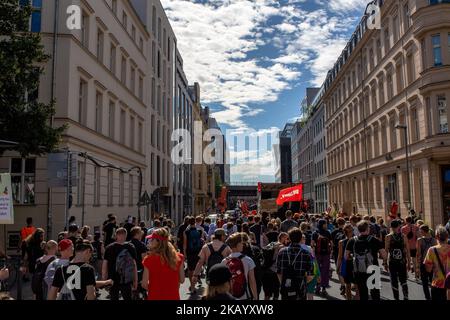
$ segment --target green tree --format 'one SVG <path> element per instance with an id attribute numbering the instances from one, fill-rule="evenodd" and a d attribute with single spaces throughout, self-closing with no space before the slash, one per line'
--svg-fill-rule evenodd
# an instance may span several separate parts
<path id="1" fill-rule="evenodd" d="M 39 34 L 28 32 L 31 13 L 31 6 L 18 6 L 18 0 L 1 0 L 0 5 L 0 140 L 17 142 L 18 146 L 12 146 L 0 150 L 0 154 L 7 150 L 16 150 L 24 157 L 31 154 L 40 155 L 52 151 L 58 144 L 65 127 L 53 128 L 49 125 L 49 120 L 55 113 L 55 105 L 54 101 L 48 104 L 38 102 L 37 95 L 40 77 L 44 70 L 43 66 L 48 61 L 49 57 L 44 51 Z"/>

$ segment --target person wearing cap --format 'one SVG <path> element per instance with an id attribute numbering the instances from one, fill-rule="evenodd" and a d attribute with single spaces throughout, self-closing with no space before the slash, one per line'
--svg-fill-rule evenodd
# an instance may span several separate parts
<path id="1" fill-rule="evenodd" d="M 226 234 L 224 229 L 219 228 L 215 230 L 214 234 L 213 239 L 210 243 L 204 245 L 198 256 L 199 256 L 199 260 L 194 271 L 194 275 L 193 280 L 195 284 L 200 276 L 201 270 L 206 263 L 208 271 L 214 264 L 220 263 L 225 258 L 229 256 L 232 252 L 229 246 L 224 243 L 226 238 Z M 215 259 L 216 255 L 221 257 L 221 259 Z"/>
<path id="2" fill-rule="evenodd" d="M 404 300 L 408 300 L 408 286 L 407 284 L 408 274 L 411 264 L 411 260 L 407 236 L 401 232 L 401 224 L 399 220 L 393 220 L 391 223 L 391 228 L 392 232 L 386 236 L 385 243 L 385 250 L 388 254 L 388 264 L 391 281 L 391 284 L 395 300 L 399 300 L 399 290 L 398 283 L 401 283 Z"/>
<path id="3" fill-rule="evenodd" d="M 180 300 L 180 296 L 179 292 L 180 286 L 185 280 L 184 267 L 184 256 L 178 252 L 170 241 L 170 235 L 166 228 L 161 228 L 156 230 L 150 235 L 146 237 L 148 240 L 149 254 L 144 258 L 143 262 L 144 270 L 141 284 L 144 289 L 148 291 L 147 300 Z"/>
<path id="4" fill-rule="evenodd" d="M 64 239 L 59 242 L 58 246 L 58 250 L 60 255 L 60 257 L 50 263 L 46 270 L 45 277 L 44 275 L 44 280 L 48 287 L 48 291 L 50 289 L 53 282 L 54 276 L 57 269 L 63 266 L 67 266 L 70 262 L 70 258 L 72 257 L 74 250 L 74 246 L 71 240 L 67 239 Z"/>
<path id="5" fill-rule="evenodd" d="M 212 266 L 208 273 L 208 279 L 207 283 L 206 294 L 202 300 L 220 301 L 237 300 L 230 293 L 232 275 L 228 267 L 223 263 Z"/>

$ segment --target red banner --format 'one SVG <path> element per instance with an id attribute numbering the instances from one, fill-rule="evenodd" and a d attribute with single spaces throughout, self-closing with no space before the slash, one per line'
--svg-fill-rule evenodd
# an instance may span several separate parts
<path id="1" fill-rule="evenodd" d="M 297 202 L 302 201 L 303 190 L 303 186 L 301 183 L 300 185 L 293 187 L 281 190 L 277 199 L 277 205 L 280 206 L 287 202 Z"/>

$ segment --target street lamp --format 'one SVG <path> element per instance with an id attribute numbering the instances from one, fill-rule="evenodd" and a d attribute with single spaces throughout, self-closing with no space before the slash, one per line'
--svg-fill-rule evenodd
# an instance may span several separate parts
<path id="1" fill-rule="evenodd" d="M 405 125 L 398 125 L 397 124 L 396 129 L 400 130 L 404 130 L 405 134 L 404 135 L 405 148 L 406 156 L 406 161 L 408 180 L 407 178 L 408 186 L 408 212 L 411 208 L 411 185 L 410 176 L 409 159 L 408 140 L 408 127 Z"/>

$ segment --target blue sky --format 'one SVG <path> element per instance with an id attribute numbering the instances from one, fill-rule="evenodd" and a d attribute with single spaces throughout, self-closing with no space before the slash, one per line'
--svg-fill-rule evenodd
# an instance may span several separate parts
<path id="1" fill-rule="evenodd" d="M 284 0 L 280 1 L 266 0 L 161 0 L 176 35 L 180 52 L 183 56 L 185 72 L 190 83 L 199 82 L 201 87 L 202 104 L 209 106 L 218 122 L 223 130 L 231 129 L 243 132 L 253 130 L 273 133 L 283 128 L 286 122 L 291 121 L 300 116 L 300 103 L 304 96 L 306 87 L 321 85 L 328 71 L 334 64 L 354 30 L 368 1 L 362 0 Z M 274 181 L 273 151 L 260 152 L 258 157 L 254 154 L 244 157 L 241 149 L 231 153 L 237 160 L 231 169 L 232 181 Z"/>

